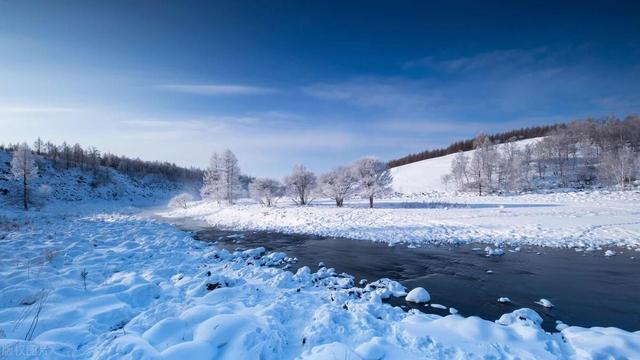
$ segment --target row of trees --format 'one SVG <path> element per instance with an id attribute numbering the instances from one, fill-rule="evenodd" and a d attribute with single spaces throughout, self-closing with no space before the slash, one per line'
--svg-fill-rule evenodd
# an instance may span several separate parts
<path id="1" fill-rule="evenodd" d="M 195 168 L 188 168 L 180 167 L 172 163 L 155 161 L 145 161 L 138 158 L 131 158 L 124 156 L 120 156 L 109 153 L 101 153 L 97 148 L 92 146 L 84 147 L 77 143 L 73 145 L 64 142 L 59 145 L 37 138 L 33 145 L 33 152 L 38 155 L 51 160 L 57 167 L 67 169 L 74 167 L 78 167 L 92 170 L 95 174 L 99 174 L 103 167 L 107 167 L 115 169 L 123 173 L 133 177 L 143 177 L 152 175 L 172 181 L 199 181 L 202 177 L 202 170 Z M 10 144 L 4 148 L 10 151 L 16 151 L 21 145 L 17 144 Z"/>
<path id="2" fill-rule="evenodd" d="M 302 165 L 294 166 L 292 173 L 281 181 L 271 178 L 264 178 L 252 179 L 248 187 L 249 193 L 251 197 L 266 206 L 272 206 L 282 197 L 287 196 L 298 205 L 308 205 L 316 196 L 325 196 L 333 199 L 338 207 L 342 207 L 346 199 L 352 196 L 360 195 L 369 199 L 369 206 L 373 207 L 375 197 L 389 190 L 392 179 L 386 163 L 372 157 L 365 157 L 350 165 L 336 168 L 318 177 Z M 215 153 L 211 158 L 209 166 L 204 174 L 201 192 L 201 197 L 212 199 L 220 203 L 225 202 L 232 205 L 241 193 L 241 177 L 237 158 L 230 150 L 226 150 L 221 154 Z"/>
<path id="3" fill-rule="evenodd" d="M 474 139 L 473 146 L 475 150 L 471 156 L 461 152 L 455 155 L 451 165 L 451 172 L 443 177 L 443 181 L 454 184 L 460 190 L 475 189 L 481 196 L 483 192 L 502 191 L 515 191 L 552 186 L 585 186 L 597 184 L 608 185 L 616 185 L 624 189 L 636 178 L 640 164 L 639 158 L 640 148 L 640 116 L 629 116 L 622 120 L 614 117 L 599 120 L 591 119 L 576 121 L 558 126 L 547 136 L 538 141 L 519 146 L 514 142 L 517 138 L 512 138 L 510 142 L 498 145 L 488 136 L 481 134 Z"/>
<path id="4" fill-rule="evenodd" d="M 454 154 L 461 151 L 467 151 L 475 149 L 475 139 L 467 139 L 455 142 L 445 148 L 431 150 L 427 150 L 417 153 L 408 155 L 397 159 L 391 160 L 388 164 L 390 168 L 396 167 L 428 159 Z M 498 133 L 486 136 L 495 144 L 508 142 L 514 139 L 522 140 L 545 136 L 557 128 L 563 125 L 547 125 L 545 126 L 537 126 L 518 129 L 506 132 Z"/>

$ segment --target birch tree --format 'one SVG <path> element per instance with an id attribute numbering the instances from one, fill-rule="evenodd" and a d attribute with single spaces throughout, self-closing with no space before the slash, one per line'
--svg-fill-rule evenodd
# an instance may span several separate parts
<path id="1" fill-rule="evenodd" d="M 35 163 L 34 157 L 29 146 L 25 143 L 23 143 L 14 151 L 11 163 L 11 171 L 15 179 L 22 181 L 23 193 L 23 205 L 25 210 L 28 210 L 29 198 L 29 181 L 37 175 L 38 169 Z"/>
<path id="2" fill-rule="evenodd" d="M 637 171 L 638 167 L 638 155 L 634 152 L 630 146 L 625 146 L 619 149 L 610 149 L 605 151 L 601 154 L 600 161 L 599 175 L 602 181 L 613 185 L 618 185 L 624 190 L 626 186 L 626 183 L 630 183 Z"/>

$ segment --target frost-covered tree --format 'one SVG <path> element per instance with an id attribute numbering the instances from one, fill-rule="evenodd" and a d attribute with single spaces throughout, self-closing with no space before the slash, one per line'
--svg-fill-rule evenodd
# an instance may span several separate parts
<path id="1" fill-rule="evenodd" d="M 469 167 L 469 160 L 467 155 L 463 152 L 459 151 L 454 157 L 451 164 L 451 171 L 450 175 L 452 175 L 446 179 L 454 179 L 457 189 L 463 189 L 469 181 L 469 173 L 468 175 Z"/>
<path id="2" fill-rule="evenodd" d="M 70 146 L 65 142 L 64 141 L 60 147 L 60 153 L 66 169 L 69 169 L 72 159 L 72 150 Z"/>
<path id="3" fill-rule="evenodd" d="M 223 153 L 221 157 L 223 178 L 224 198 L 229 204 L 233 204 L 236 198 L 239 197 L 241 191 L 240 172 L 239 164 L 236 156 L 231 150 L 227 149 Z"/>
<path id="4" fill-rule="evenodd" d="M 217 153 L 214 153 L 210 159 L 208 168 L 205 171 L 203 177 L 203 185 L 200 191 L 202 198 L 212 199 L 220 202 L 223 198 L 222 175 L 222 171 L 220 157 Z"/>
<path id="5" fill-rule="evenodd" d="M 35 163 L 34 157 L 29 147 L 26 143 L 22 143 L 14 152 L 11 162 L 11 171 L 14 177 L 22 182 L 23 192 L 23 205 L 25 210 L 27 210 L 29 202 L 29 194 L 28 189 L 30 180 L 37 175 L 38 169 Z"/>
<path id="6" fill-rule="evenodd" d="M 258 178 L 253 181 L 249 186 L 250 196 L 257 201 L 264 205 L 268 207 L 272 206 L 278 198 L 282 197 L 284 194 L 284 187 L 278 180 L 269 178 Z"/>
<path id="7" fill-rule="evenodd" d="M 386 163 L 374 157 L 365 157 L 355 162 L 352 168 L 357 181 L 359 190 L 369 199 L 369 207 L 373 209 L 374 197 L 378 196 L 389 190 L 393 179 Z"/>
<path id="8" fill-rule="evenodd" d="M 182 208 L 186 209 L 188 206 L 188 202 L 193 201 L 193 197 L 191 194 L 187 193 L 182 193 L 180 194 L 175 196 L 171 199 L 169 203 L 169 207 L 176 208 Z"/>
<path id="9" fill-rule="evenodd" d="M 35 150 L 37 155 L 41 155 L 44 149 L 44 144 L 43 140 L 39 137 L 35 140 L 34 145 L 34 150 Z"/>
<path id="10" fill-rule="evenodd" d="M 239 194 L 241 189 L 240 176 L 240 171 L 237 159 L 233 153 L 227 149 L 221 154 L 214 153 L 210 160 L 210 164 L 203 176 L 203 185 L 201 189 L 201 195 L 205 198 L 210 198 L 220 202 L 225 201 L 232 205 Z"/>
<path id="11" fill-rule="evenodd" d="M 478 188 L 478 193 L 481 197 L 483 188 L 489 188 L 492 184 L 494 169 L 496 165 L 497 155 L 495 148 L 489 137 L 483 134 L 479 134 L 474 141 L 475 150 L 470 165 L 470 176 L 473 181 L 473 185 Z"/>
<path id="12" fill-rule="evenodd" d="M 525 179 L 525 168 L 529 164 L 525 165 L 523 159 L 524 157 L 522 152 L 513 141 L 502 145 L 501 144 L 500 155 L 498 159 L 499 181 L 500 188 L 506 191 L 520 190 L 524 188 L 526 180 Z"/>
<path id="13" fill-rule="evenodd" d="M 638 155 L 630 146 L 625 146 L 618 149 L 610 149 L 603 152 L 600 157 L 599 178 L 605 183 L 613 185 L 619 185 L 621 189 L 625 189 L 626 184 L 631 182 L 637 173 L 639 164 Z"/>
<path id="14" fill-rule="evenodd" d="M 358 183 L 358 179 L 355 175 L 352 167 L 339 167 L 321 176 L 319 180 L 321 190 L 324 195 L 336 201 L 336 207 L 342 207 L 345 199 L 354 193 Z"/>
<path id="15" fill-rule="evenodd" d="M 302 165 L 296 165 L 293 169 L 292 173 L 284 179 L 286 191 L 295 203 L 299 205 L 305 205 L 309 203 L 312 194 L 317 184 L 317 178 L 315 174 Z"/>

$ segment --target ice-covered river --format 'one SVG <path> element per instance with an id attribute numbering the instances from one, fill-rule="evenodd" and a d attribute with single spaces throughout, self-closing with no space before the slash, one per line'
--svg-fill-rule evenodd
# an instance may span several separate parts
<path id="1" fill-rule="evenodd" d="M 346 272 L 356 277 L 356 282 L 363 278 L 371 281 L 386 277 L 401 282 L 409 290 L 420 285 L 431 293 L 432 302 L 455 308 L 464 316 L 476 315 L 486 319 L 497 319 L 503 314 L 522 307 L 529 307 L 540 313 L 544 320 L 543 326 L 550 331 L 555 330 L 556 319 L 573 326 L 612 326 L 632 331 L 640 330 L 640 253 L 624 249 L 616 249 L 617 256 L 605 257 L 602 252 L 577 252 L 572 249 L 558 249 L 526 246 L 516 253 L 508 250 L 501 256 L 487 256 L 484 249 L 487 245 L 433 246 L 415 248 L 399 245 L 391 247 L 386 244 L 352 239 L 260 232 L 226 231 L 203 227 L 198 223 L 181 221 L 177 224 L 187 230 L 193 231 L 198 239 L 213 242 L 218 246 L 231 250 L 252 248 L 262 246 L 271 251 L 281 251 L 299 259 L 292 270 L 305 265 L 317 270 L 320 262 L 341 272 Z M 405 302 L 402 297 L 389 300 L 394 305 L 419 308 L 421 311 L 445 315 L 449 311 Z M 549 299 L 555 306 L 549 309 L 533 303 L 541 298 Z M 509 297 L 512 303 L 502 304 L 496 300 L 500 297 Z"/>

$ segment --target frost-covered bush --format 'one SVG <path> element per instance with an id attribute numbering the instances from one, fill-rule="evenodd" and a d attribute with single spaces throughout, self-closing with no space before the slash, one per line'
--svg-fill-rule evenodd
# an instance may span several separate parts
<path id="1" fill-rule="evenodd" d="M 182 208 L 186 209 L 188 207 L 188 203 L 193 200 L 193 196 L 187 193 L 182 193 L 178 195 L 177 195 L 171 199 L 169 203 L 169 207 L 176 208 Z"/>
<path id="2" fill-rule="evenodd" d="M 267 178 L 259 178 L 250 183 L 250 194 L 252 198 L 264 205 L 268 207 L 274 204 L 277 199 L 284 195 L 284 187 L 278 180 Z"/>

